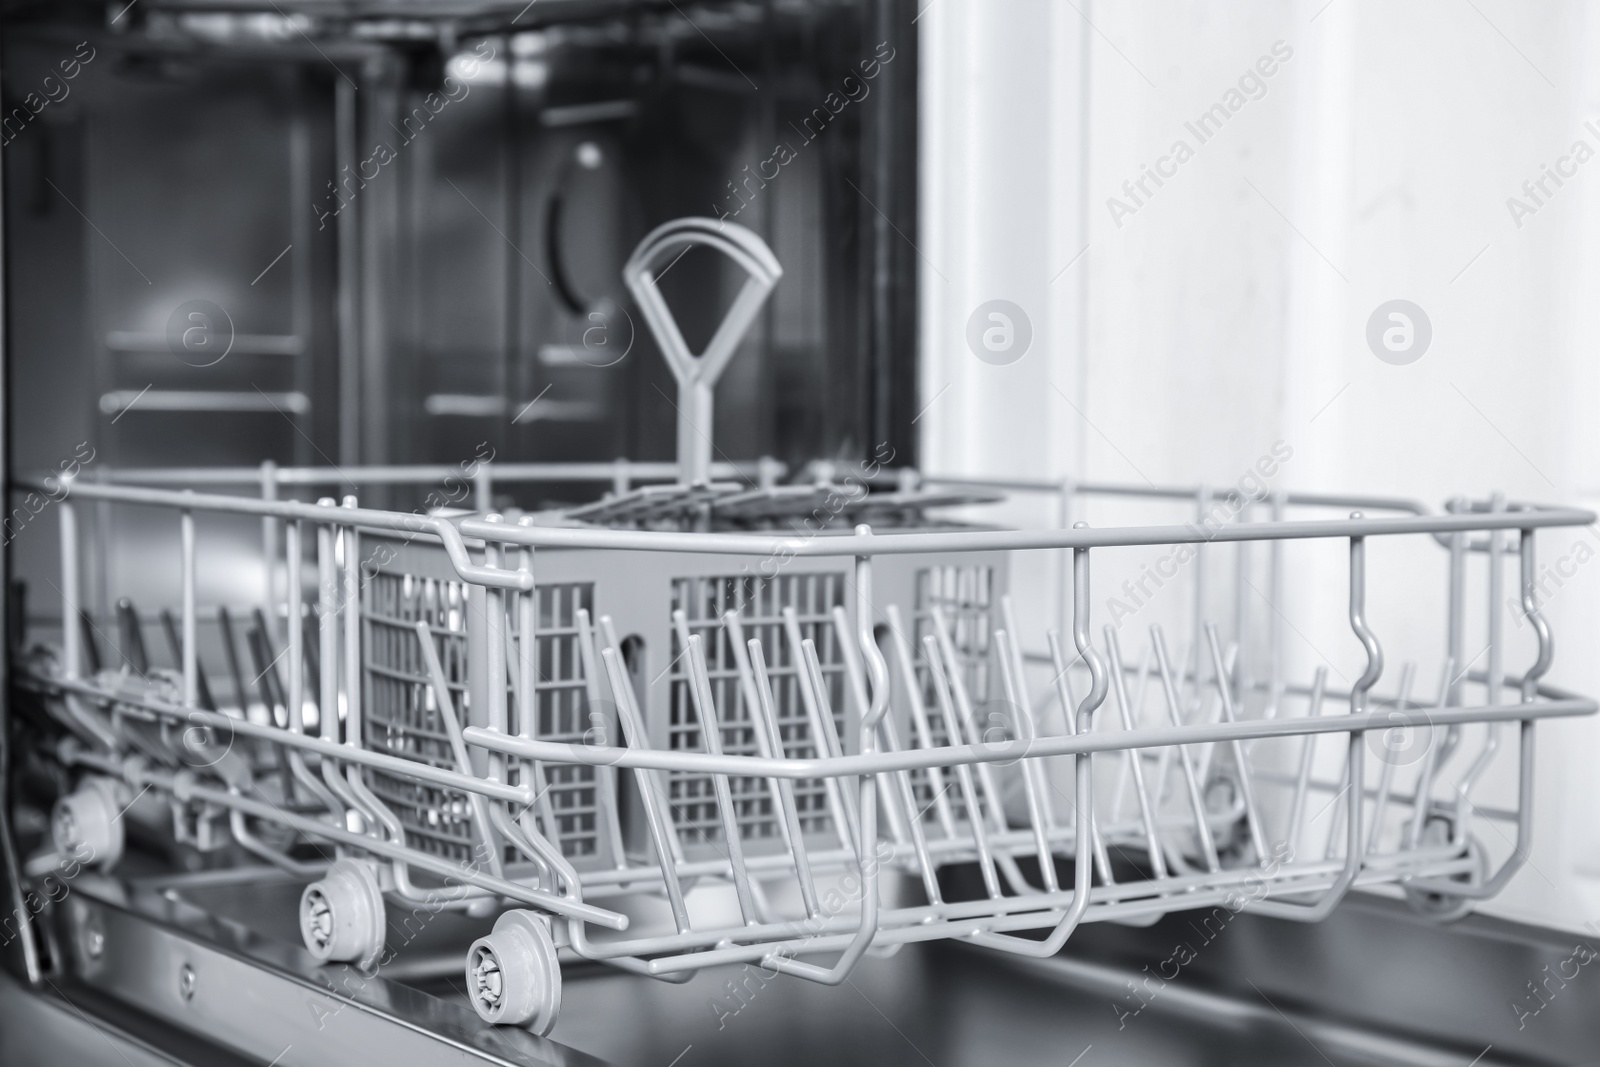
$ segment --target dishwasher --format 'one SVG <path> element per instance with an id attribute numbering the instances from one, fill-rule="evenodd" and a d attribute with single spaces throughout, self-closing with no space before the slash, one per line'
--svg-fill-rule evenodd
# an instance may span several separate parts
<path id="1" fill-rule="evenodd" d="M 671 459 L 515 459 L 484 447 L 460 464 L 327 461 L 310 413 L 318 372 L 292 346 L 218 327 L 222 308 L 192 302 L 154 343 L 191 368 L 228 357 L 289 360 L 293 386 L 261 396 L 325 463 L 121 464 L 83 453 L 47 472 L 15 467 L 9 692 L 5 723 L 6 960 L 0 1006 L 5 1062 L 615 1064 L 663 1067 L 711 1063 L 1572 1064 L 1600 1057 L 1588 940 L 1473 912 L 1524 870 L 1537 826 L 1535 732 L 1597 705 L 1545 680 L 1556 658 L 1537 547 L 1544 533 L 1593 525 L 1590 511 L 1494 496 L 1431 505 L 1399 497 L 1270 489 L 1283 441 L 1232 486 L 957 476 L 920 468 L 889 443 L 796 459 L 725 454 L 718 419 L 782 282 L 786 266 L 762 234 L 719 211 L 659 221 L 630 248 L 601 300 L 570 299 L 577 331 L 550 359 L 611 365 L 587 331 L 631 306 L 629 343 L 653 348 Z M 604 37 L 628 19 L 697 22 L 674 4 L 585 3 L 284 5 L 290 14 L 150 0 L 133 45 L 95 38 L 125 68 L 176 61 L 194 39 L 249 53 L 338 44 L 328 64 L 367 63 L 360 89 L 328 79 L 338 164 L 384 48 L 429 48 L 502 57 L 503 85 L 537 49 L 508 31 L 530 8 L 561 41 Z M 1442 657 L 1401 663 L 1367 604 L 1403 550 Z M 544 394 L 516 412 L 514 371 L 475 395 L 433 391 L 418 410 L 519 423 Z M 105 388 L 97 403 L 108 422 L 150 403 L 244 418 L 212 394 Z M 560 146 L 548 227 L 602 150 L 586 140 Z M 1355 672 L 1303 667 L 1286 645 L 1309 632 L 1358 651 Z M 764 14 L 693 4 L 718 41 L 759 37 Z M 577 289 L 583 250 L 550 245 L 551 290 Z M 556 102 L 541 121 L 611 122 L 608 104 Z M 717 270 L 716 298 L 684 313 L 681 286 Z M 366 227 L 384 227 L 383 208 L 329 185 Z M 1022 500 L 1051 518 L 1027 526 L 1004 518 Z M 1315 596 L 1286 595 L 1295 573 L 1314 575 Z M 1166 586 L 1184 594 L 1179 613 L 1157 604 Z M 336 306 L 367 328 L 358 300 Z"/>

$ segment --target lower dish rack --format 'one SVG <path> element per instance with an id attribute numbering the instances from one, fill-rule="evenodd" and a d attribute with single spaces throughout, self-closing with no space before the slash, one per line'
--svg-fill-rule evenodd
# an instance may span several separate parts
<path id="1" fill-rule="evenodd" d="M 835 985 L 864 957 L 914 942 L 951 938 L 1031 958 L 1056 954 L 1082 922 L 1150 923 L 1171 912 L 1208 907 L 1316 922 L 1355 887 L 1391 887 L 1424 913 L 1446 920 L 1501 890 L 1525 860 L 1532 822 L 1534 732 L 1540 719 L 1593 713 L 1595 702 L 1545 684 L 1553 647 L 1536 588 L 1535 531 L 1593 522 L 1583 511 L 1490 503 L 1437 514 L 1030 531 L 951 527 L 815 536 L 608 529 L 488 516 L 446 517 L 83 483 L 62 505 L 64 619 L 60 649 L 33 652 L 24 674 L 59 734 L 50 755 L 78 781 L 53 809 L 50 846 L 28 861 L 33 876 L 82 865 L 111 870 L 123 854 L 127 813 L 160 802 L 163 831 L 182 847 L 265 861 L 307 880 L 297 916 L 305 948 L 319 960 L 382 967 L 391 911 L 462 910 L 495 924 L 463 951 L 468 994 L 482 1019 L 548 1033 L 560 1012 L 562 961 L 578 958 L 673 982 L 729 962 Z M 1346 554 L 1340 611 L 1365 657 L 1360 675 L 1336 686 L 1323 666 L 1301 679 L 1246 669 L 1243 635 L 1198 623 L 1177 655 L 1159 625 L 1125 649 L 1125 631 L 1093 610 L 1091 561 L 1122 548 L 1300 541 L 1337 542 Z M 81 629 L 75 503 L 79 499 L 171 510 L 182 570 L 172 669 L 92 669 L 93 624 Z M 217 704 L 200 665 L 195 519 L 207 514 L 260 516 L 281 524 L 286 582 L 253 633 L 265 716 Z M 1369 547 L 1402 535 L 1437 541 L 1448 569 L 1450 637 L 1434 682 L 1407 664 L 1384 692 L 1385 650 L 1366 613 Z M 1025 648 L 1005 561 L 1020 552 L 1060 553 L 1070 594 L 1039 652 Z M 1534 655 L 1519 673 L 1506 670 L 1498 625 L 1502 567 L 1514 558 Z M 1466 568 L 1477 558 L 1489 567 L 1491 649 L 1482 668 L 1461 653 Z M 1515 810 L 1474 802 L 1490 772 L 1514 779 Z M 1510 852 L 1498 860 L 1476 831 L 1489 822 L 1509 825 Z M 311 566 L 319 581 L 309 600 L 300 576 Z"/>

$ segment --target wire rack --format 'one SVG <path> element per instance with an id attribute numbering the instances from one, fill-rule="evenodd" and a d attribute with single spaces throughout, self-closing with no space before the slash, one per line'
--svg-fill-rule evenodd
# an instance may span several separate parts
<path id="1" fill-rule="evenodd" d="M 562 960 L 587 959 L 669 981 L 737 961 L 824 983 L 840 983 L 866 952 L 949 938 L 1034 957 L 1056 953 L 1082 921 L 1148 922 L 1173 910 L 1224 908 L 1315 922 L 1355 886 L 1387 886 L 1442 919 L 1500 891 L 1524 861 L 1532 829 L 1533 737 L 1539 719 L 1593 713 L 1595 703 L 1544 683 L 1553 653 L 1536 586 L 1535 532 L 1594 521 L 1588 512 L 1493 501 L 1431 514 L 1405 501 L 1353 502 L 1381 517 L 1289 518 L 1290 507 L 1349 507 L 1352 498 L 1276 495 L 1257 502 L 1272 518 L 1219 524 L 1013 530 L 938 526 L 821 535 L 610 529 L 497 515 L 445 517 L 124 485 L 82 480 L 61 504 L 63 630 L 58 651 L 30 658 L 24 683 L 43 693 L 62 737 L 53 754 L 81 780 L 56 806 L 53 853 L 34 858 L 34 872 L 88 850 L 107 868 L 123 850 L 118 808 L 149 791 L 170 807 L 175 842 L 273 864 L 308 880 L 299 915 L 306 948 L 319 959 L 382 966 L 386 908 L 459 909 L 496 921 L 464 954 L 469 990 L 482 1017 L 547 1032 L 559 1012 Z M 1296 541 L 1335 545 L 1345 563 L 1321 582 L 1365 663 L 1342 688 L 1322 669 L 1293 678 L 1278 646 L 1254 660 L 1242 613 L 1226 627 L 1198 616 L 1177 655 L 1159 625 L 1135 639 L 1094 608 L 1091 561 L 1155 545 L 1279 551 Z M 79 506 L 165 508 L 179 575 L 170 667 L 105 666 L 80 598 Z M 260 517 L 282 566 L 251 646 L 266 662 L 261 713 L 216 699 L 200 657 L 202 618 L 228 618 L 198 604 L 198 519 Z M 1369 548 L 1400 537 L 1436 543 L 1449 597 L 1439 614 L 1449 632 L 1435 681 L 1408 665 L 1391 672 L 1366 610 Z M 1480 667 L 1463 654 L 1469 567 L 1487 572 L 1489 654 Z M 1013 601 L 1002 560 L 1035 552 L 1060 559 L 1060 585 Z M 1193 501 L 1196 491 L 986 481 L 983 491 L 1056 493 L 1064 505 L 1104 491 Z M 1533 652 L 1519 672 L 1509 668 L 1500 607 L 1510 564 Z M 1491 772 L 1511 777 L 1515 807 L 1488 805 L 1480 793 Z M 1026 612 L 1059 620 L 1038 642 L 1018 622 Z M 657 625 L 664 663 L 630 640 Z M 1491 824 L 1510 849 L 1486 847 L 1481 831 Z M 739 566 L 782 559 L 772 575 Z"/>

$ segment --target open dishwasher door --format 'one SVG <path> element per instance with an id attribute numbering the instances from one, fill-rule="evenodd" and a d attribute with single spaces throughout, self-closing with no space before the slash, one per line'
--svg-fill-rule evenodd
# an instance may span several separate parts
<path id="1" fill-rule="evenodd" d="M 309 965 L 278 942 L 216 915 L 234 904 L 282 905 L 293 893 L 269 880 L 248 892 L 222 888 L 200 897 L 213 911 L 163 900 L 104 903 L 84 891 L 68 921 L 46 935 L 71 952 L 70 938 L 109 936 L 120 959 L 83 980 L 65 969 L 35 991 L 8 974 L 0 1001 L 0 1053 L 7 1063 L 227 1064 L 381 1062 L 542 1065 L 696 1063 L 984 1063 L 1247 1064 L 1326 1062 L 1337 1064 L 1580 1064 L 1593 1048 L 1593 998 L 1583 987 L 1593 941 L 1474 915 L 1444 929 L 1382 899 L 1353 898 L 1322 924 L 1305 925 L 1241 914 L 1223 930 L 1201 913 L 1180 914 L 1141 930 L 1096 925 L 1079 933 L 1071 950 L 1049 960 L 1018 961 L 958 945 L 914 946 L 892 957 L 866 960 L 849 983 L 835 988 L 795 982 L 746 965 L 710 969 L 688 986 L 641 982 L 609 970 L 568 971 L 563 1018 L 549 1038 L 482 1023 L 468 1005 L 459 979 L 446 975 L 390 978 Z M 1440 995 L 1442 958 L 1455 967 L 1446 995 Z M 1375 955 L 1392 962 L 1374 971 Z"/>

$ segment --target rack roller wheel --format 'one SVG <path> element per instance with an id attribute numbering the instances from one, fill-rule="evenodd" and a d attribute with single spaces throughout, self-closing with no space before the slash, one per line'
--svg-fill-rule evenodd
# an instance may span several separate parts
<path id="1" fill-rule="evenodd" d="M 1243 791 L 1235 774 L 1223 773 L 1212 777 L 1204 791 L 1203 798 L 1219 859 L 1228 867 L 1251 866 L 1258 862 L 1250 835 L 1248 818 L 1243 799 Z"/>
<path id="2" fill-rule="evenodd" d="M 57 800 L 52 811 L 51 829 L 54 846 L 62 860 L 74 860 L 109 872 L 120 859 L 125 846 L 125 829 L 122 820 L 121 790 L 116 782 L 108 778 L 92 777 L 83 780 L 76 791 Z"/>
<path id="3" fill-rule="evenodd" d="M 489 1023 L 523 1026 L 542 1036 L 551 1032 L 560 1011 L 561 975 L 555 946 L 546 922 L 528 910 L 512 910 L 501 915 L 490 934 L 475 941 L 468 950 L 466 961 L 466 980 L 470 998 L 480 1017 Z"/>
<path id="4" fill-rule="evenodd" d="M 303 892 L 300 907 L 300 926 L 305 947 L 320 961 L 346 962 L 368 971 L 377 963 L 384 947 L 386 927 L 385 907 L 375 867 L 371 862 L 347 857 L 334 861 L 322 879 L 307 886 Z"/>
<path id="5" fill-rule="evenodd" d="M 1406 887 L 1404 891 L 1406 902 L 1416 911 L 1434 922 L 1447 923 L 1456 921 L 1473 912 L 1477 902 L 1471 898 Z M 1450 841 L 1454 835 L 1454 818 L 1447 815 L 1432 815 L 1424 824 L 1420 844 L 1424 847 L 1436 847 Z M 1487 878 L 1488 856 L 1482 844 L 1474 834 L 1467 841 L 1467 856 L 1475 863 L 1472 870 L 1454 878 L 1468 885 L 1479 885 Z"/>

